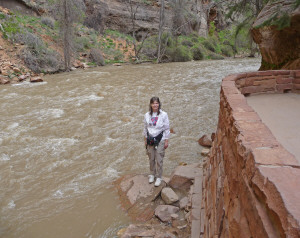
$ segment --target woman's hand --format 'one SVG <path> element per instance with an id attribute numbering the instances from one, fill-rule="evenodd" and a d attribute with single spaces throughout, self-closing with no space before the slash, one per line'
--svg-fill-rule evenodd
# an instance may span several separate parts
<path id="1" fill-rule="evenodd" d="M 167 149 L 168 147 L 168 140 L 165 140 L 164 145 L 164 149 Z"/>

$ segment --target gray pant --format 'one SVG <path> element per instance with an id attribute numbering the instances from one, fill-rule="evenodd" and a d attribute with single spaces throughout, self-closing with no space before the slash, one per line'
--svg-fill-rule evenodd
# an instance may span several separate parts
<path id="1" fill-rule="evenodd" d="M 160 178 L 162 177 L 163 167 L 163 159 L 165 154 L 164 143 L 166 141 L 162 140 L 161 140 L 156 150 L 154 147 L 155 146 L 147 146 L 147 152 L 149 159 L 150 166 L 150 170 L 151 174 L 155 176 L 156 178 Z"/>

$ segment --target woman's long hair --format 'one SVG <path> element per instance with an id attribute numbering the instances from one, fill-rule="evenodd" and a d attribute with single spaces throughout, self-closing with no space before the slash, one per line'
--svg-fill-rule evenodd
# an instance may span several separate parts
<path id="1" fill-rule="evenodd" d="M 150 99 L 149 110 L 151 117 L 153 113 L 153 111 L 151 105 L 151 104 L 155 102 L 155 101 L 159 103 L 159 106 L 157 114 L 158 116 L 160 114 L 161 104 L 161 103 L 158 97 L 153 97 Z"/>

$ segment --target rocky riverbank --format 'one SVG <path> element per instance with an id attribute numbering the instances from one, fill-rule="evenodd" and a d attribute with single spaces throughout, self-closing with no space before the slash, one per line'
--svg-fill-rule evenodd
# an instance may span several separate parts
<path id="1" fill-rule="evenodd" d="M 149 184 L 147 175 L 137 174 L 139 175 L 126 175 L 122 177 L 115 182 L 120 198 L 121 206 L 132 219 L 134 223 L 122 229 L 118 232 L 118 236 L 123 238 L 136 237 L 167 237 L 171 238 L 176 237 L 190 237 L 196 234 L 200 233 L 200 213 L 202 194 L 202 162 L 188 165 L 184 164 L 178 166 L 173 172 L 169 178 L 164 177 L 163 182 L 159 187 L 155 187 L 154 184 Z"/>
<path id="2" fill-rule="evenodd" d="M 163 177 L 163 182 L 159 187 L 155 187 L 153 183 L 149 184 L 147 175 L 139 174 L 135 175 L 131 174 L 125 175 L 114 182 L 120 197 L 121 206 L 124 210 L 136 223 L 130 225 L 126 228 L 121 229 L 118 233 L 118 236 L 124 238 L 137 237 L 162 237 L 166 238 L 185 237 L 197 237 L 197 234 L 200 234 L 200 214 L 202 195 L 202 189 L 203 163 L 207 160 L 206 158 L 200 162 L 188 165 L 184 163 L 180 164 L 171 174 L 170 177 Z M 203 135 L 198 142 L 200 146 L 208 147 L 201 151 L 203 156 L 208 156 L 212 142 L 216 135 L 213 133 L 210 140 L 207 135 Z"/>

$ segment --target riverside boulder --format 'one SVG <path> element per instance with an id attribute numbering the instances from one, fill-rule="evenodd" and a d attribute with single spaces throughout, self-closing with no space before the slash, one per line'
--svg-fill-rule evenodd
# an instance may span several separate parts
<path id="1" fill-rule="evenodd" d="M 197 164 L 193 164 L 184 166 L 179 166 L 175 169 L 171 175 L 170 182 L 167 184 L 173 188 L 179 188 L 183 190 L 188 190 L 193 183 L 193 181 L 195 177 L 198 173 L 200 173 L 201 168 L 199 163 L 195 163 Z"/>
<path id="2" fill-rule="evenodd" d="M 115 182 L 120 198 L 122 208 L 125 209 L 130 217 L 137 221 L 145 221 L 149 220 L 153 217 L 155 208 L 154 200 L 159 196 L 161 191 L 166 185 L 163 180 L 161 186 L 157 187 L 156 188 L 153 184 L 149 184 L 147 175 L 125 175 L 119 179 Z"/>
<path id="3" fill-rule="evenodd" d="M 202 146 L 206 147 L 210 147 L 212 146 L 212 142 L 207 135 L 203 135 L 198 141 L 198 143 Z"/>
<path id="4" fill-rule="evenodd" d="M 159 205 L 155 210 L 155 214 L 161 221 L 166 222 L 171 221 L 172 219 L 172 214 L 176 214 L 179 210 L 179 208 L 175 206 L 169 205 Z"/>
<path id="5" fill-rule="evenodd" d="M 168 186 L 167 188 L 163 188 L 161 192 L 161 196 L 163 200 L 166 204 L 171 204 L 178 201 L 179 199 L 178 195 L 170 188 Z"/>

